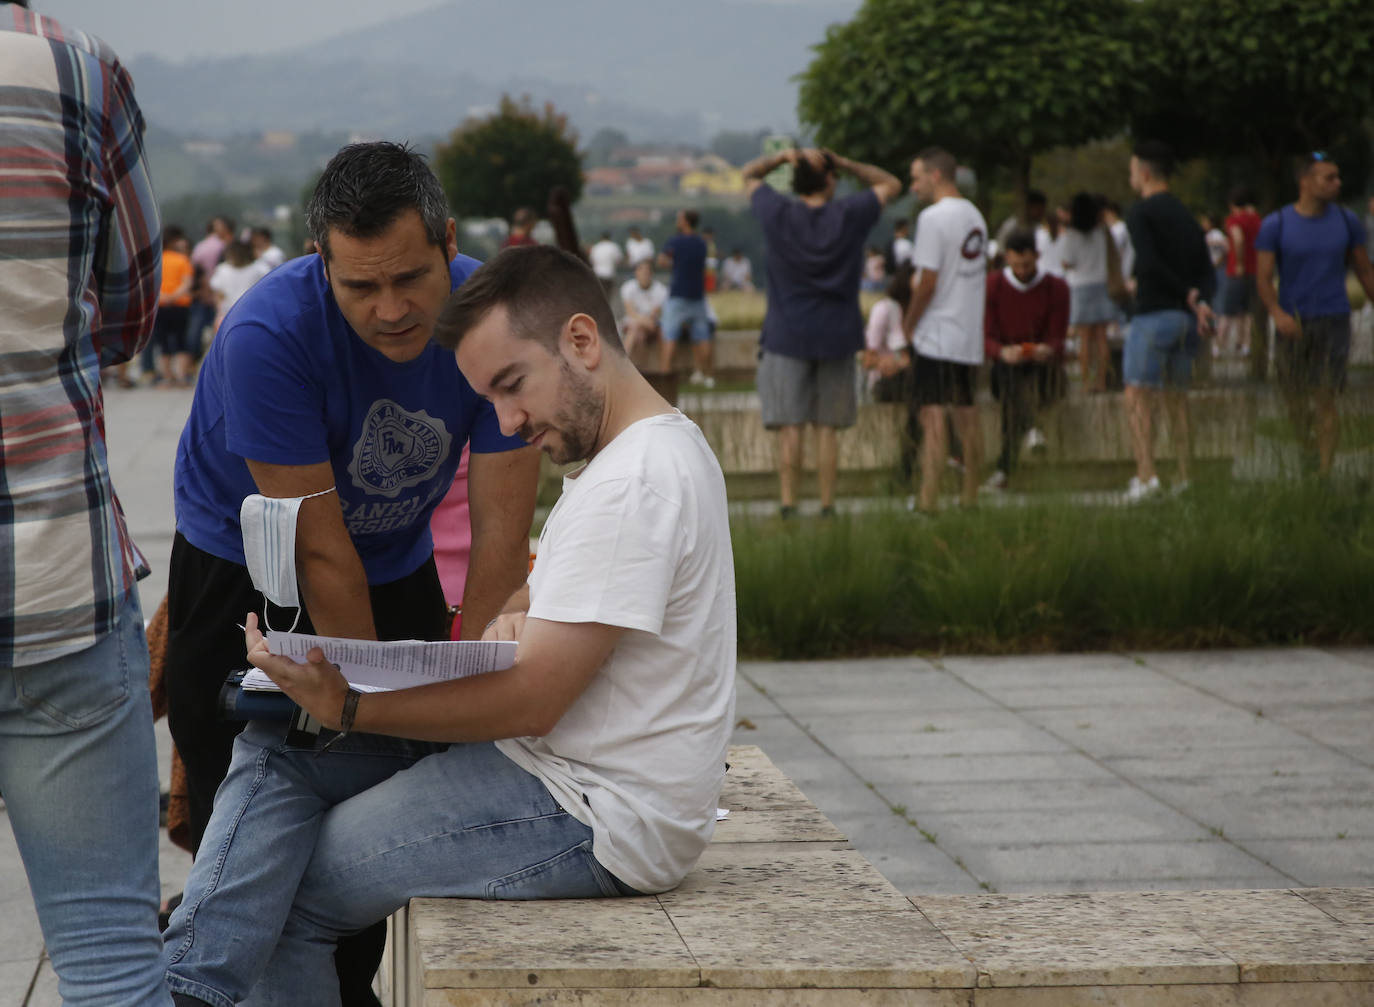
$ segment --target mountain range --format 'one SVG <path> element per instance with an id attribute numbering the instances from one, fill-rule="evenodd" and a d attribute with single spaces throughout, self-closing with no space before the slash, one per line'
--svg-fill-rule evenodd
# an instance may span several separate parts
<path id="1" fill-rule="evenodd" d="M 793 129 L 796 123 L 796 75 L 804 70 L 829 24 L 850 18 L 859 0 L 815 0 L 785 4 L 748 0 L 695 0 L 689 3 L 634 0 L 453 0 L 447 4 L 281 53 L 201 59 L 189 65 L 145 55 L 130 62 L 139 99 L 148 121 L 182 133 L 213 137 L 263 130 L 340 130 L 392 138 L 444 135 L 469 117 L 494 109 L 502 93 L 527 94 L 536 102 L 552 101 L 586 140 L 600 128 L 617 128 L 635 140 L 701 142 L 721 129 Z"/>

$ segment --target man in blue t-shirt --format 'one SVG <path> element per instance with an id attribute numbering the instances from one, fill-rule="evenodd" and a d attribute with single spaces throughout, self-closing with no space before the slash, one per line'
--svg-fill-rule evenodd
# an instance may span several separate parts
<path id="1" fill-rule="evenodd" d="M 1341 183 L 1338 166 L 1321 153 L 1312 153 L 1298 167 L 1299 200 L 1265 217 L 1256 241 L 1257 290 L 1277 329 L 1276 358 L 1279 381 L 1300 445 L 1306 450 L 1315 442 L 1319 475 L 1330 475 L 1339 429 L 1336 399 L 1345 386 L 1351 339 L 1351 309 L 1345 285 L 1347 269 L 1352 267 L 1368 296 L 1374 300 L 1374 270 L 1367 251 L 1365 229 L 1356 215 L 1338 204 Z"/>
<path id="2" fill-rule="evenodd" d="M 676 233 L 665 242 L 658 257 L 659 268 L 671 268 L 669 296 L 661 314 L 663 335 L 660 354 L 660 370 L 665 373 L 671 371 L 673 355 L 684 328 L 688 329 L 692 347 L 694 369 L 690 378 L 690 383 L 714 387 L 711 321 L 705 295 L 705 274 L 708 251 L 706 241 L 696 232 L 700 217 L 694 209 L 679 210 L 676 219 Z"/>
<path id="3" fill-rule="evenodd" d="M 247 497 L 300 500 L 292 550 L 289 519 L 274 541 L 299 580 L 299 630 L 356 639 L 447 639 L 447 608 L 433 561 L 429 517 L 452 484 L 464 444 L 471 444 L 470 494 L 473 537 L 463 624 L 465 636 L 477 637 L 524 581 L 539 455 L 517 437 L 503 436 L 491 405 L 476 394 L 458 370 L 455 356 L 430 341 L 434 323 L 450 294 L 479 264 L 456 251 L 456 228 L 439 183 L 420 155 L 394 143 L 345 146 L 324 170 L 306 215 L 319 254 L 288 261 L 254 286 L 228 313 L 203 364 L 190 415 L 178 446 L 174 482 L 177 527 L 169 571 L 166 677 L 171 732 L 187 772 L 192 845 L 202 840 L 239 726 L 219 719 L 218 695 L 228 673 L 247 666 L 240 624 L 248 611 L 262 611 L 279 630 L 290 627 L 297 613 L 269 605 L 250 580 L 239 511 Z M 364 988 L 376 966 L 374 958 L 359 979 Z M 357 953 L 339 956 L 341 963 L 369 959 Z"/>
<path id="4" fill-rule="evenodd" d="M 818 429 L 818 476 L 822 516 L 832 515 L 838 464 L 837 430 L 854 424 L 857 410 L 855 373 L 856 355 L 864 346 L 864 325 L 858 299 L 866 240 L 884 205 L 901 194 L 902 184 L 897 177 L 878 167 L 849 160 L 827 151 L 791 149 L 757 158 L 742 169 L 753 212 L 764 232 L 767 248 L 765 268 L 768 302 L 760 339 L 762 349 L 757 378 L 764 426 L 778 431 L 781 513 L 785 518 L 795 514 L 802 427 L 810 423 Z M 783 196 L 762 180 L 783 163 L 792 164 L 794 200 Z M 839 199 L 834 198 L 839 172 L 854 174 L 867 188 Z"/>

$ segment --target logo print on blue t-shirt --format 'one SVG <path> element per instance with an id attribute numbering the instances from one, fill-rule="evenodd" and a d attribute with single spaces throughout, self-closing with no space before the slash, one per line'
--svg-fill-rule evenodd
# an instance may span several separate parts
<path id="1" fill-rule="evenodd" d="M 444 423 L 424 411 L 410 412 L 387 398 L 375 402 L 363 421 L 349 469 L 355 485 L 363 490 L 394 498 L 402 491 L 432 478 L 448 454 L 452 438 Z"/>

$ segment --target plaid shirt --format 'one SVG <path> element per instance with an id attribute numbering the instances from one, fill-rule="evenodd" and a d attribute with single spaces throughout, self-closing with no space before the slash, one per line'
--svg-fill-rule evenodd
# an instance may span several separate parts
<path id="1" fill-rule="evenodd" d="M 99 369 L 133 357 L 150 336 L 160 282 L 160 225 L 144 158 L 142 120 L 127 73 L 104 43 L 12 5 L 0 2 L 0 667 L 34 664 L 88 648 L 109 633 L 134 581 L 132 545 L 108 475 Z"/>

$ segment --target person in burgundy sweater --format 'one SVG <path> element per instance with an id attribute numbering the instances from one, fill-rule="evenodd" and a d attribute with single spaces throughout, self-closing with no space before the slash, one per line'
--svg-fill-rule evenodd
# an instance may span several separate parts
<path id="1" fill-rule="evenodd" d="M 1069 316 L 1070 297 L 1067 282 L 1040 269 L 1034 234 L 1020 229 L 1009 237 L 1005 246 L 1006 268 L 988 275 L 984 324 L 985 356 L 991 363 L 991 389 L 1000 403 L 1002 445 L 996 470 L 984 485 L 989 490 L 1003 490 L 1016 465 L 1022 439 L 1033 429 L 1036 410 L 1060 396 L 1063 386 L 1063 352 Z"/>

